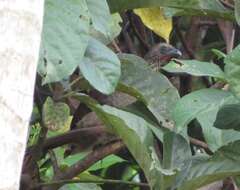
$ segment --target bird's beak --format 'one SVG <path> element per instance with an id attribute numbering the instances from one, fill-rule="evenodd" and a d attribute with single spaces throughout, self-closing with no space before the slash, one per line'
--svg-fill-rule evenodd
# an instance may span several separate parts
<path id="1" fill-rule="evenodd" d="M 171 57 L 172 58 L 178 58 L 182 56 L 182 55 L 181 51 L 175 48 L 173 48 L 167 52 L 167 55 Z"/>

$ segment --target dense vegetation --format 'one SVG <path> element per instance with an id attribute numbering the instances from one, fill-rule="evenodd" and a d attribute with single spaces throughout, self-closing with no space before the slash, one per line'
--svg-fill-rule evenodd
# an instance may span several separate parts
<path id="1" fill-rule="evenodd" d="M 41 46 L 30 133 L 22 173 L 22 189 L 50 189 L 143 190 L 147 189 L 160 190 L 193 190 L 217 181 L 221 189 L 235 190 L 239 184 L 240 166 L 240 116 L 240 48 L 239 43 L 240 1 L 218 0 L 101 0 L 46 0 Z M 182 51 L 182 58 L 172 59 L 169 63 L 162 65 L 159 71 L 154 70 L 143 57 L 158 43 L 168 43 Z"/>

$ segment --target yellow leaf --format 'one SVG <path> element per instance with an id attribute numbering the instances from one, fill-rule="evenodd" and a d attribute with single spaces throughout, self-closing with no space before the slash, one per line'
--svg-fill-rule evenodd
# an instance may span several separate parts
<path id="1" fill-rule="evenodd" d="M 166 18 L 164 17 L 162 8 L 154 7 L 156 8 L 143 8 L 135 9 L 134 12 L 136 14 L 140 17 L 142 21 L 148 28 L 152 30 L 158 35 L 165 39 L 168 43 L 169 41 L 169 37 L 172 30 L 172 19 Z"/>

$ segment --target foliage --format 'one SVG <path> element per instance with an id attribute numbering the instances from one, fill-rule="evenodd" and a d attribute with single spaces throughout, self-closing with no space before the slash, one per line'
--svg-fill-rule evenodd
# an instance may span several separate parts
<path id="1" fill-rule="evenodd" d="M 69 120 L 70 111 L 68 105 L 67 105 L 64 103 L 56 103 L 49 97 L 48 97 L 45 102 L 43 106 L 43 112 L 42 114 L 44 126 L 50 130 L 56 131 L 57 130 L 63 129 L 67 127 L 67 131 L 68 129 L 69 123 L 68 119 Z"/>
<path id="2" fill-rule="evenodd" d="M 240 85 L 238 79 L 239 81 L 239 74 L 240 70 L 239 66 L 240 66 L 238 61 L 239 59 L 240 46 L 237 46 L 230 54 L 226 56 L 225 61 L 226 64 L 224 69 L 226 73 L 227 77 L 228 75 L 228 79 L 230 86 L 231 90 L 234 92 L 237 97 L 239 97 L 240 95 Z"/>
<path id="3" fill-rule="evenodd" d="M 127 9 L 131 9 L 145 7 L 155 7 L 153 6 L 161 7 L 165 7 L 178 9 L 178 11 L 176 11 L 177 15 L 195 15 L 219 17 L 227 19 L 234 19 L 233 13 L 225 8 L 218 0 L 208 0 L 204 1 L 190 0 L 151 0 L 147 1 L 143 0 L 133 0 L 129 3 L 128 0 L 108 0 L 109 5 L 112 12 L 122 11 Z"/>
<path id="4" fill-rule="evenodd" d="M 212 64 L 208 62 L 204 62 L 193 60 L 174 60 L 170 62 L 170 63 L 163 67 L 164 70 L 171 73 L 186 73 L 195 76 L 208 76 L 217 78 L 222 79 L 226 78 L 225 77 L 223 72 L 216 64 Z"/>
<path id="5" fill-rule="evenodd" d="M 120 76 L 120 63 L 114 53 L 104 45 L 92 38 L 89 30 L 93 29 L 103 34 L 107 38 L 112 34 L 110 24 L 110 14 L 106 0 L 97 2 L 91 0 L 65 1 L 67 0 L 56 1 L 46 0 L 45 5 L 45 11 L 43 29 L 43 36 L 42 45 L 39 62 L 39 72 L 44 78 L 43 83 L 47 83 L 59 81 L 66 78 L 79 66 L 84 76 L 95 88 L 104 93 L 108 94 L 113 92 L 117 84 L 117 82 Z M 103 61 L 98 64 L 100 68 L 94 67 L 95 63 Z M 96 76 L 98 80 L 94 80 L 94 76 Z M 102 53 L 98 52 L 101 48 Z M 105 67 L 102 71 L 102 67 Z"/>
<path id="6" fill-rule="evenodd" d="M 240 60 L 239 45 L 228 53 L 232 43 L 239 44 L 239 38 L 233 36 L 233 30 L 238 30 L 233 23 L 239 22 L 239 3 L 231 1 L 205 0 L 207 1 L 187 0 L 103 0 L 99 1 L 93 0 L 46 0 L 42 37 L 35 96 L 35 104 L 31 122 L 31 131 L 28 143 L 28 152 L 33 159 L 23 166 L 23 174 L 37 176 L 36 171 L 40 174 L 40 178 L 32 180 L 33 186 L 43 186 L 42 189 L 93 189 L 114 190 L 125 189 L 138 190 L 142 187 L 148 187 L 152 190 L 189 190 L 196 189 L 217 181 L 240 175 L 240 156 L 238 148 L 240 143 L 239 98 L 239 66 Z M 162 61 L 160 70 L 153 69 L 144 58 L 147 52 L 156 51 L 159 43 L 164 43 L 164 39 L 182 51 L 183 57 L 176 59 L 176 49 L 169 45 L 158 52 L 160 57 L 153 56 L 153 61 Z"/>
<path id="7" fill-rule="evenodd" d="M 168 43 L 169 40 L 169 38 L 172 28 L 172 22 L 171 18 L 166 18 L 164 14 L 163 13 L 163 9 L 159 8 L 138 8 L 140 9 L 135 9 L 134 12 L 135 13 L 140 17 L 144 24 L 152 30 L 161 37 L 165 39 Z"/>

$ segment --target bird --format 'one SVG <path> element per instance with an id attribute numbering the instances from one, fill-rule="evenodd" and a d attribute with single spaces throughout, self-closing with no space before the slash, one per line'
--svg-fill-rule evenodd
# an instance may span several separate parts
<path id="1" fill-rule="evenodd" d="M 169 63 L 170 60 L 174 58 L 178 58 L 182 56 L 182 54 L 180 50 L 171 45 L 167 43 L 158 43 L 150 49 L 144 57 L 145 60 L 150 66 L 154 71 L 163 73 L 164 75 L 168 77 L 169 80 L 175 88 L 180 89 L 180 78 L 174 75 L 168 73 L 163 70 L 161 70 L 162 67 L 168 63 Z"/>
<path id="2" fill-rule="evenodd" d="M 155 72 L 160 70 L 162 66 L 166 65 L 172 58 L 178 58 L 182 56 L 182 55 L 181 51 L 171 45 L 167 43 L 159 43 L 157 44 L 151 48 L 150 49 L 144 57 L 145 60 Z"/>

